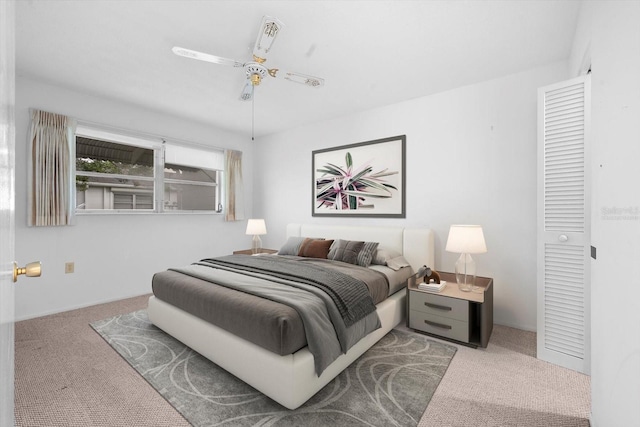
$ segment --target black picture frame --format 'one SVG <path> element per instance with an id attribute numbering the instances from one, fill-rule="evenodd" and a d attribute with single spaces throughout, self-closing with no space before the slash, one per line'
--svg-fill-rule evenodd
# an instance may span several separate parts
<path id="1" fill-rule="evenodd" d="M 406 134 L 386 138 L 312 151 L 312 217 L 347 217 L 406 218 Z"/>

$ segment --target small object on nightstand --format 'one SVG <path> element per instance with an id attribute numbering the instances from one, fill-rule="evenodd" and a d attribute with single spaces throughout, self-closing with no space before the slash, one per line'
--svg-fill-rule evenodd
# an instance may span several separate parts
<path id="1" fill-rule="evenodd" d="M 423 291 L 437 293 L 442 291 L 445 287 L 447 283 L 446 281 L 439 282 L 435 283 L 434 279 L 430 279 L 430 283 L 422 282 L 418 284 L 418 289 Z"/>
<path id="2" fill-rule="evenodd" d="M 424 281 L 425 283 L 429 283 L 433 282 L 437 284 L 439 284 L 441 280 L 440 281 L 440 276 L 438 272 L 434 270 L 430 269 L 429 268 L 427 275 L 424 276 Z"/>
<path id="3" fill-rule="evenodd" d="M 438 273 L 425 265 L 419 268 L 415 276 L 416 280 L 422 278 L 425 283 L 435 282 L 436 283 L 440 283 L 440 277 Z"/>

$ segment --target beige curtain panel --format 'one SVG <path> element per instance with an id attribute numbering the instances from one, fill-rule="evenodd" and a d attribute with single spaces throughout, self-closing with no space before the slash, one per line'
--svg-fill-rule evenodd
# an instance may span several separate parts
<path id="1" fill-rule="evenodd" d="M 30 154 L 29 188 L 30 192 L 28 225 L 33 226 L 50 226 L 71 225 L 73 221 L 75 205 L 75 192 L 73 186 L 75 158 L 74 135 L 75 121 L 71 118 L 62 115 L 36 110 L 31 110 L 31 123 L 29 136 Z"/>
<path id="2" fill-rule="evenodd" d="M 242 151 L 225 150 L 225 205 L 226 209 L 225 218 L 226 221 L 237 221 L 245 219 L 244 212 L 244 202 L 243 197 L 244 191 L 242 173 Z"/>

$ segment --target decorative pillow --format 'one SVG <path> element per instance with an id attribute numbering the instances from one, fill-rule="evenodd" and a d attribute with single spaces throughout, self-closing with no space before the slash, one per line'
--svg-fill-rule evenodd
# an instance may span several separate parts
<path id="1" fill-rule="evenodd" d="M 300 247 L 303 242 L 305 238 L 301 237 L 292 236 L 288 238 L 286 243 L 282 246 L 278 252 L 278 255 L 298 255 Z"/>
<path id="2" fill-rule="evenodd" d="M 378 247 L 379 243 L 377 242 L 364 242 L 362 249 L 358 254 L 357 259 L 357 264 L 364 267 L 368 267 L 371 264 Z"/>
<path id="3" fill-rule="evenodd" d="M 377 250 L 376 254 L 372 261 L 372 264 L 379 265 L 387 265 L 387 262 L 392 259 L 401 256 L 401 254 L 395 250 L 379 247 Z"/>
<path id="4" fill-rule="evenodd" d="M 327 256 L 328 259 L 339 261 L 352 264 L 357 264 L 359 254 L 365 244 L 363 241 L 352 241 L 339 239 L 334 241 Z"/>
<path id="5" fill-rule="evenodd" d="M 405 267 L 410 266 L 410 265 L 403 256 L 398 256 L 398 257 L 391 259 L 387 261 L 387 266 L 392 269 L 396 271 L 403 267 Z"/>
<path id="6" fill-rule="evenodd" d="M 330 248 L 334 240 L 325 240 L 306 238 L 302 243 L 299 250 L 298 255 L 303 257 L 324 258 L 326 259 Z"/>

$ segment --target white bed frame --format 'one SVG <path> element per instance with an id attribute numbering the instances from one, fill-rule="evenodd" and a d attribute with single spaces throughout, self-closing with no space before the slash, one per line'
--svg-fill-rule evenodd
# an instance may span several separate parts
<path id="1" fill-rule="evenodd" d="M 337 359 L 318 377 L 315 372 L 313 357 L 306 347 L 293 354 L 280 356 L 241 338 L 152 296 L 148 303 L 148 317 L 155 325 L 242 380 L 287 408 L 294 409 L 303 404 L 404 319 L 406 315 L 405 291 L 401 290 L 376 306 L 383 327 L 368 335 Z M 289 224 L 287 228 L 287 236 L 320 237 L 336 239 L 376 241 L 383 247 L 393 249 L 403 254 L 416 272 L 421 265 L 434 266 L 434 238 L 431 230 L 424 228 L 378 227 L 361 227 Z"/>

